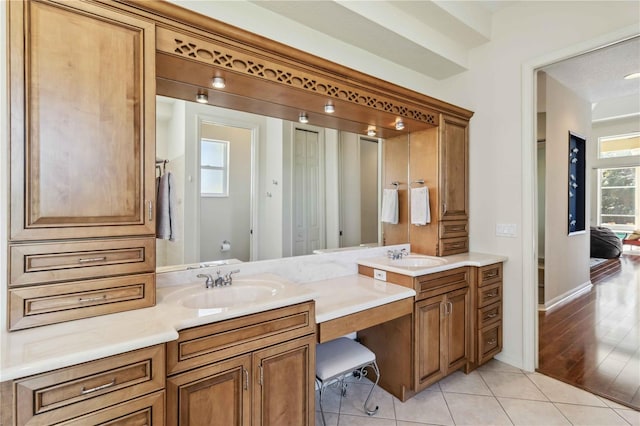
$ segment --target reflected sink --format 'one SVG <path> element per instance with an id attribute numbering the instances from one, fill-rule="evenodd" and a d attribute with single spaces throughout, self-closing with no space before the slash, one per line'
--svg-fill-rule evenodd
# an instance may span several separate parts
<path id="1" fill-rule="evenodd" d="M 278 290 L 272 286 L 258 285 L 234 285 L 226 287 L 203 289 L 195 294 L 191 294 L 182 298 L 180 302 L 184 307 L 198 309 L 221 308 L 228 308 L 243 304 L 251 303 L 277 295 Z"/>
<path id="2" fill-rule="evenodd" d="M 415 255 L 409 255 L 397 260 L 389 259 L 389 265 L 392 266 L 412 268 L 423 268 L 437 266 L 445 264 L 447 260 L 427 256 Z"/>

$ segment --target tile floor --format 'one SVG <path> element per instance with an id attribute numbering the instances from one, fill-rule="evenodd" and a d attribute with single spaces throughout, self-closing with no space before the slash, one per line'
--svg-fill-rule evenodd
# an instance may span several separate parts
<path id="1" fill-rule="evenodd" d="M 404 403 L 380 388 L 376 388 L 371 399 L 373 405 L 379 405 L 378 414 L 368 417 L 361 408 L 370 388 L 370 384 L 349 379 L 347 395 L 342 398 L 337 387 L 329 387 L 323 398 L 327 426 L 407 426 L 440 425 L 590 425 L 598 426 L 623 425 L 640 426 L 640 412 L 628 408 L 538 373 L 527 373 L 497 360 L 493 360 L 467 376 L 459 371 L 438 382 Z M 322 426 L 322 420 L 316 391 L 316 426 Z"/>

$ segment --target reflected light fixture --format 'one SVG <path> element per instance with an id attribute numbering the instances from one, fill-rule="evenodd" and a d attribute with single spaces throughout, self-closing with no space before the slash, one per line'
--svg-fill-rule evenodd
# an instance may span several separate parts
<path id="1" fill-rule="evenodd" d="M 330 102 L 328 102 L 324 105 L 324 109 L 325 113 L 334 113 L 335 111 L 335 106 Z"/>
<path id="2" fill-rule="evenodd" d="M 308 116 L 305 112 L 301 112 L 299 115 L 299 122 L 303 124 L 305 124 L 309 122 Z"/>
<path id="3" fill-rule="evenodd" d="M 640 78 L 640 72 L 636 72 L 634 73 L 629 74 L 625 76 L 624 75 L 624 79 L 630 80 L 631 79 Z"/>
<path id="4" fill-rule="evenodd" d="M 375 128 L 374 126 L 370 126 L 367 131 L 367 135 L 371 137 L 377 136 L 376 135 L 377 133 Z"/>
<path id="5" fill-rule="evenodd" d="M 196 101 L 199 103 L 205 104 L 208 103 L 208 97 L 207 93 L 203 92 L 199 92 L 196 96 Z"/>
<path id="6" fill-rule="evenodd" d="M 395 129 L 401 131 L 399 130 L 404 130 L 405 126 L 405 125 L 402 119 L 398 118 L 395 123 Z"/>
<path id="7" fill-rule="evenodd" d="M 212 86 L 217 89 L 220 89 L 225 88 L 226 84 L 225 79 L 222 77 L 214 77 L 212 81 Z"/>

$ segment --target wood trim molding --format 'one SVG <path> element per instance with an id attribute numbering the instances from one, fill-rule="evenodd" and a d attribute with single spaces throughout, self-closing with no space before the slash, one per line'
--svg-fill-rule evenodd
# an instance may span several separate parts
<path id="1" fill-rule="evenodd" d="M 473 112 L 349 68 L 203 15 L 164 1 L 128 0 L 115 0 L 119 8 L 144 16 L 154 21 L 158 27 L 158 33 L 179 31 L 182 36 L 172 39 L 159 37 L 158 44 L 159 51 L 247 74 L 255 78 L 278 82 L 283 85 L 322 94 L 342 100 L 346 100 L 381 111 L 386 111 L 436 126 L 439 112 L 470 120 Z M 115 1 L 98 0 L 108 4 Z"/>

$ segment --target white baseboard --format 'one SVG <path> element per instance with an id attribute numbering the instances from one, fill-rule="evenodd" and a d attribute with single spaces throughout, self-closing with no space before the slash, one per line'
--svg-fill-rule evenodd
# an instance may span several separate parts
<path id="1" fill-rule="evenodd" d="M 593 286 L 592 281 L 588 281 L 575 288 L 563 294 L 558 296 L 547 302 L 543 305 L 539 305 L 538 310 L 544 312 L 551 310 L 560 306 L 564 304 L 589 291 Z"/>
<path id="2" fill-rule="evenodd" d="M 497 360 L 510 365 L 516 368 L 527 371 L 523 368 L 523 360 L 520 358 L 513 357 L 508 354 L 502 352 L 493 357 Z"/>

